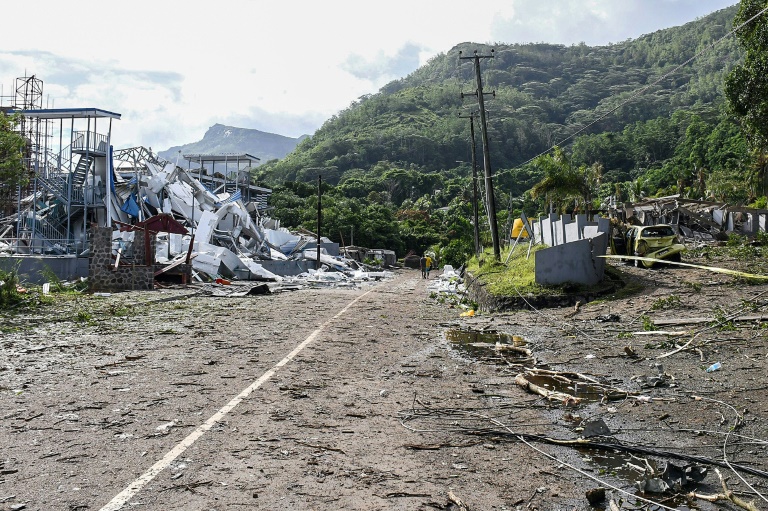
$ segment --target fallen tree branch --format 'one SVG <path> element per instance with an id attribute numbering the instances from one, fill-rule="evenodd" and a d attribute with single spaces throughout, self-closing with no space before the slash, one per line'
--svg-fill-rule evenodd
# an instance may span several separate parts
<path id="1" fill-rule="evenodd" d="M 558 401 L 567 406 L 575 406 L 581 404 L 581 399 L 566 393 L 549 390 L 528 381 L 522 373 L 515 376 L 515 383 L 519 386 L 526 390 L 540 395 L 550 401 Z"/>
<path id="2" fill-rule="evenodd" d="M 578 383 L 583 383 L 594 388 L 602 393 L 602 398 L 609 401 L 616 400 L 622 400 L 632 398 L 644 401 L 651 399 L 643 396 L 620 389 L 613 388 L 600 383 L 594 379 L 578 373 L 559 373 L 552 371 L 539 370 L 533 369 L 524 374 L 522 373 L 518 374 L 515 379 L 515 383 L 524 389 L 544 397 L 550 401 L 559 401 L 568 406 L 574 406 L 580 404 L 582 399 L 576 396 L 570 394 L 557 391 L 553 391 L 540 386 L 530 381 L 526 376 L 526 374 L 548 376 L 567 385 L 574 385 L 574 388 Z M 577 376 L 581 380 L 587 381 L 575 381 L 565 376 L 565 374 Z"/>
<path id="3" fill-rule="evenodd" d="M 459 497 L 454 494 L 452 490 L 449 490 L 448 494 L 448 498 L 450 502 L 454 503 L 459 509 L 459 511 L 469 511 L 468 507 Z"/>
<path id="4" fill-rule="evenodd" d="M 758 511 L 758 509 L 753 502 L 747 502 L 734 494 L 734 492 L 728 489 L 726 483 L 717 467 L 715 470 L 720 480 L 723 491 L 724 492 L 710 495 L 700 494 L 691 491 L 687 496 L 711 502 L 728 501 L 739 507 L 748 511 Z"/>

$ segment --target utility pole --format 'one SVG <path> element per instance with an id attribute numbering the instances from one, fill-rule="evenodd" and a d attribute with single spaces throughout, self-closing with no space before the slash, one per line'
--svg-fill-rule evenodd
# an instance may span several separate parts
<path id="1" fill-rule="evenodd" d="M 488 142 L 487 125 L 486 113 L 484 103 L 484 95 L 480 70 L 480 58 L 493 58 L 493 54 L 494 50 L 492 48 L 490 56 L 483 56 L 474 51 L 474 55 L 469 57 L 463 57 L 461 50 L 459 53 L 460 60 L 473 60 L 476 77 L 477 90 L 473 93 L 461 93 L 462 100 L 465 95 L 475 95 L 478 100 L 481 127 L 483 151 L 485 180 L 489 219 L 495 260 L 500 260 L 500 247 L 496 212 L 495 199 L 493 191 L 492 174 Z M 495 98 L 495 91 L 491 93 Z"/>
<path id="2" fill-rule="evenodd" d="M 320 232 L 322 215 L 321 208 L 321 188 L 322 182 L 320 173 L 318 176 L 318 189 L 317 218 L 317 242 L 316 265 L 316 270 L 319 271 L 321 263 L 320 253 L 321 245 L 321 236 Z"/>
<path id="3" fill-rule="evenodd" d="M 320 259 L 321 239 L 320 231 L 322 218 L 321 207 L 321 198 L 322 192 L 321 188 L 322 184 L 321 174 L 318 172 L 317 179 L 318 185 L 317 192 L 318 201 L 317 204 L 317 252 L 316 263 L 318 271 L 321 263 Z M 335 170 L 336 166 L 329 166 L 325 167 L 311 167 L 303 169 L 307 172 L 312 171 Z"/>
<path id="4" fill-rule="evenodd" d="M 461 118 L 470 118 L 471 150 L 472 178 L 473 194 L 473 213 L 474 235 L 474 245 L 475 255 L 478 255 L 480 251 L 479 232 L 478 195 L 478 181 L 477 170 L 476 147 L 474 123 L 475 112 L 471 112 L 469 116 L 458 116 Z"/>

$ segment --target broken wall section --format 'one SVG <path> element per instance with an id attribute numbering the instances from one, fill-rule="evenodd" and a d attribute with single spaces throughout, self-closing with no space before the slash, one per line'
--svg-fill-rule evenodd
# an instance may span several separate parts
<path id="1" fill-rule="evenodd" d="M 589 222 L 586 215 L 578 215 L 572 219 L 570 215 L 559 216 L 554 213 L 545 218 L 540 218 L 534 224 L 535 237 L 551 247 L 535 252 L 535 282 L 541 285 L 560 285 L 568 283 L 592 286 L 602 281 L 604 277 L 605 259 L 601 257 L 606 254 L 609 241 L 610 219 L 597 217 L 595 222 Z"/>
<path id="2" fill-rule="evenodd" d="M 134 236 L 133 247 L 134 260 L 131 264 L 115 267 L 112 252 L 112 237 L 113 229 L 109 227 L 92 226 L 89 235 L 90 239 L 89 278 L 88 283 L 90 292 L 111 292 L 131 290 L 154 290 L 154 266 L 151 261 L 145 261 L 145 239 L 141 234 Z M 150 254 L 154 254 L 155 236 L 150 236 Z"/>

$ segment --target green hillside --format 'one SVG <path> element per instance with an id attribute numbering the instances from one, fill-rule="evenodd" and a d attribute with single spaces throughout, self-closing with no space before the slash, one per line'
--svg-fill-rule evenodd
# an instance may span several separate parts
<path id="1" fill-rule="evenodd" d="M 486 91 L 496 90 L 496 97 L 486 101 L 494 167 L 507 168 L 518 165 L 576 132 L 584 125 L 681 64 L 727 33 L 736 10 L 735 5 L 683 26 L 657 32 L 632 41 L 600 47 L 536 44 L 495 46 L 495 58 L 483 61 L 483 78 Z M 455 167 L 455 161 L 466 159 L 468 152 L 468 121 L 457 116 L 476 107 L 471 98 L 460 99 L 460 92 L 474 92 L 474 71 L 470 63 L 459 64 L 459 51 L 489 54 L 490 48 L 478 44 L 463 43 L 438 56 L 406 78 L 388 84 L 377 94 L 362 98 L 329 120 L 290 156 L 272 166 L 263 176 L 275 182 L 302 178 L 302 170 L 308 167 L 336 166 L 340 177 L 345 171 L 357 168 L 367 169 L 383 160 L 417 165 L 429 171 Z M 593 127 L 590 132 L 615 131 L 635 122 L 668 116 L 676 110 L 714 109 L 722 97 L 723 77 L 741 56 L 735 39 L 731 38 L 678 71 Z"/>
<path id="2" fill-rule="evenodd" d="M 478 109 L 474 95 L 460 97 L 476 90 L 472 63 L 459 59 L 459 53 L 490 55 L 493 48 L 495 58 L 482 60 L 482 77 L 486 96 L 491 164 L 494 171 L 500 222 L 507 221 L 506 212 L 511 207 L 513 216 L 523 209 L 531 216 L 544 210 L 544 198 L 529 192 L 548 172 L 540 157 L 560 145 L 568 165 L 575 169 L 592 168 L 588 209 L 596 208 L 611 195 L 622 201 L 640 194 L 682 193 L 696 198 L 706 196 L 734 202 L 754 200 L 761 191 L 743 184 L 735 189 L 730 175 L 749 163 L 749 152 L 736 122 L 726 112 L 723 90 L 724 78 L 743 55 L 735 36 L 726 37 L 739 6 L 733 6 L 679 27 L 659 31 L 640 38 L 606 46 L 533 44 L 484 46 L 465 42 L 434 58 L 411 75 L 384 86 L 378 94 L 362 97 L 331 119 L 283 159 L 266 163 L 257 169 L 255 179 L 276 189 L 275 206 L 285 225 L 310 227 L 314 217 L 310 215 L 313 187 L 301 183 L 313 183 L 319 173 L 328 184 L 327 194 L 354 210 L 353 200 L 363 209 L 340 222 L 345 225 L 367 216 L 366 208 L 377 204 L 388 212 L 378 220 L 389 227 L 368 242 L 385 244 L 401 252 L 464 242 L 456 251 L 466 250 L 471 182 L 470 162 L 469 121 L 462 117 Z M 366 229 L 363 225 L 330 226 L 328 236 L 341 242 L 341 233 L 356 228 L 355 243 Z M 478 136 L 478 160 L 482 163 Z"/>

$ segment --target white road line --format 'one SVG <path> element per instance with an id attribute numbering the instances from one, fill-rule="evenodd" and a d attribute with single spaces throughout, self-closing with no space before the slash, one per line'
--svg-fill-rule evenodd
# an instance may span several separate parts
<path id="1" fill-rule="evenodd" d="M 147 484 L 152 480 L 206 432 L 210 429 L 242 401 L 272 377 L 280 367 L 285 365 L 316 339 L 321 332 L 333 321 L 343 315 L 347 310 L 373 290 L 370 289 L 352 301 L 334 316 L 321 325 L 279 362 L 251 384 L 219 410 L 204 423 L 198 427 L 144 473 L 103 507 L 99 511 L 117 511 L 131 499 Z"/>

